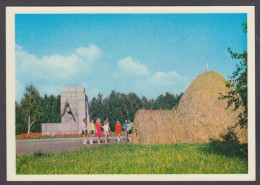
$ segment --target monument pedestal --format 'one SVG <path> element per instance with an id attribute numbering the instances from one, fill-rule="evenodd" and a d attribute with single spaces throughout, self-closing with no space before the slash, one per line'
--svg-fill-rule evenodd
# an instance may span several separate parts
<path id="1" fill-rule="evenodd" d="M 83 87 L 64 87 L 61 92 L 61 123 L 43 123 L 42 126 L 42 134 L 49 134 L 53 135 L 57 133 L 81 133 L 82 131 L 82 123 L 84 118 L 86 118 L 88 123 L 90 122 L 89 111 L 88 101 L 87 97 L 85 93 L 85 88 Z"/>

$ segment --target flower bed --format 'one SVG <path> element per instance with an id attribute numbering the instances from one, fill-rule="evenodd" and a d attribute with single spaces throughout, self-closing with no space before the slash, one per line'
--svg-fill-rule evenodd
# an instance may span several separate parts
<path id="1" fill-rule="evenodd" d="M 32 138 L 36 139 L 45 138 L 55 138 L 59 137 L 57 138 L 73 137 L 80 137 L 84 136 L 80 133 L 81 134 L 75 133 L 65 134 L 61 133 L 57 133 L 53 135 L 49 134 L 43 134 L 39 133 L 35 132 L 37 133 L 24 133 L 16 136 L 17 139 L 28 139 Z M 113 136 L 113 132 L 110 131 L 109 134 L 111 136 Z M 104 132 L 102 132 L 103 137 L 104 136 Z"/>
<path id="2" fill-rule="evenodd" d="M 78 136 L 82 137 L 84 135 L 76 133 L 67 134 L 57 133 L 54 135 L 49 134 L 33 133 L 25 133 L 17 136 L 16 137 L 17 139 L 21 139 L 36 138 L 34 139 L 43 138 L 49 138 L 56 137 L 54 138 L 61 137 L 80 137 Z"/>
<path id="3" fill-rule="evenodd" d="M 81 137 L 84 136 L 80 133 L 81 134 L 75 133 L 65 134 L 59 133 L 55 133 L 57 134 L 53 135 L 53 137 L 75 137 L 79 136 Z"/>

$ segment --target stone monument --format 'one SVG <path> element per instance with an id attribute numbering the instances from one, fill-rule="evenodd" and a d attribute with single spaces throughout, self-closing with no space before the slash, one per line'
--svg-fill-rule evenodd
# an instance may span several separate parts
<path id="1" fill-rule="evenodd" d="M 81 133 L 82 131 L 82 122 L 85 117 L 87 119 L 87 123 L 89 124 L 90 118 L 89 110 L 88 99 L 85 93 L 85 88 L 81 86 L 66 86 L 68 87 L 63 87 L 61 93 L 61 101 L 60 99 L 61 105 L 61 123 L 43 123 L 42 126 L 42 134 L 49 134 L 53 135 L 57 133 Z"/>

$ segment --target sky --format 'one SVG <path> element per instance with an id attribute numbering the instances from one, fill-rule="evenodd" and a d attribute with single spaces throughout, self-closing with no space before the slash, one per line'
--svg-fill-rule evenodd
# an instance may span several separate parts
<path id="1" fill-rule="evenodd" d="M 208 71 L 215 71 L 227 78 L 232 74 L 238 61 L 232 59 L 227 51 L 228 47 L 237 52 L 247 50 L 247 36 L 243 31 L 241 24 L 247 20 L 247 14 L 15 14 L 15 50 L 16 100 L 20 101 L 24 94 L 26 85 L 33 84 L 38 90 L 41 95 L 60 94 L 62 87 L 70 85 L 81 85 L 85 87 L 87 96 L 91 99 L 101 93 L 106 97 L 113 90 L 124 93 L 134 92 L 140 97 L 145 96 L 150 99 L 166 93 L 178 94 L 185 91 L 194 78 L 199 74 L 205 72 L 208 65 Z"/>

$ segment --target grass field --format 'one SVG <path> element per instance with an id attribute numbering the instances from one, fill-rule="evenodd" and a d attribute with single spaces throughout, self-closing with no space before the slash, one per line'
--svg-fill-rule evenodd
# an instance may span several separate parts
<path id="1" fill-rule="evenodd" d="M 235 143 L 224 143 L 212 142 L 214 143 L 192 144 L 179 144 L 157 145 L 152 145 L 146 146 L 142 145 L 124 144 L 106 145 L 85 147 L 78 151 L 54 153 L 39 153 L 27 155 L 20 155 L 16 157 L 16 166 L 17 174 L 243 174 L 248 173 L 247 152 L 247 144 L 240 145 Z"/>

